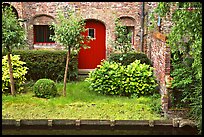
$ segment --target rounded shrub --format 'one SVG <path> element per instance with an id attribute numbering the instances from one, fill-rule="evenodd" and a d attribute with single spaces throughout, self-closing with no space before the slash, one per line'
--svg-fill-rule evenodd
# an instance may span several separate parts
<path id="1" fill-rule="evenodd" d="M 100 67 L 89 73 L 89 77 L 85 79 L 87 80 L 86 81 L 90 82 L 90 87 L 89 85 L 90 90 L 92 90 L 99 93 L 103 94 L 112 95 L 122 95 L 123 89 L 119 86 L 123 86 L 119 84 L 121 84 L 122 78 L 124 72 L 124 68 L 121 64 L 114 62 L 105 61 L 101 63 Z"/>
<path id="2" fill-rule="evenodd" d="M 127 96 L 129 97 L 147 95 L 152 95 L 156 89 L 157 85 L 155 78 L 153 74 L 153 68 L 148 65 L 144 64 L 146 63 L 141 64 L 140 61 L 141 60 L 137 60 L 130 64 L 131 65 L 124 66 L 119 63 L 106 61 L 102 62 L 101 66 L 93 71 L 89 72 L 89 77 L 85 80 L 90 83 L 90 90 L 92 90 L 96 92 L 108 95 L 112 95 Z"/>
<path id="3" fill-rule="evenodd" d="M 44 98 L 48 98 L 55 97 L 57 94 L 57 88 L 54 81 L 50 79 L 47 79 L 43 78 L 45 79 L 40 79 L 34 84 L 33 89 L 34 92 L 36 97 Z"/>

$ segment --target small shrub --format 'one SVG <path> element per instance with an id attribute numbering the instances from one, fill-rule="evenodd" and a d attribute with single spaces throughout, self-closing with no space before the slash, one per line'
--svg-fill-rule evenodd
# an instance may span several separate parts
<path id="1" fill-rule="evenodd" d="M 126 94 L 129 94 L 137 96 L 144 95 L 148 95 L 152 94 L 154 90 L 155 90 L 157 85 L 156 82 L 155 78 L 153 74 L 153 68 L 148 65 L 144 64 L 146 63 L 142 64 L 141 65 L 140 60 L 135 60 L 135 61 L 126 67 L 125 72 L 124 78 L 125 78 L 123 83 Z"/>
<path id="2" fill-rule="evenodd" d="M 54 81 L 49 79 L 40 79 L 34 84 L 33 89 L 33 90 L 35 94 L 35 96 L 42 98 L 48 98 L 55 97 L 57 94 L 57 89 Z"/>
<path id="3" fill-rule="evenodd" d="M 122 78 L 124 71 L 124 67 L 120 64 L 115 62 L 111 62 L 106 61 L 102 62 L 101 66 L 94 71 L 91 71 L 88 78 L 86 78 L 86 81 L 90 82 L 90 90 L 92 90 L 99 93 L 113 95 L 122 95 L 123 91 L 122 87 L 119 86 L 123 86 L 121 84 Z"/>
<path id="4" fill-rule="evenodd" d="M 18 93 L 22 92 L 24 88 L 23 85 L 25 83 L 26 79 L 25 74 L 26 76 L 28 68 L 25 66 L 24 66 L 26 63 L 22 61 L 20 61 L 20 55 L 15 55 L 13 56 L 11 55 L 12 64 L 13 74 L 15 85 L 15 89 L 17 93 Z M 9 93 L 11 88 L 10 85 L 10 78 L 9 69 L 8 60 L 8 56 L 6 55 L 7 56 L 3 56 L 2 63 L 2 92 L 5 93 Z"/>
<path id="5" fill-rule="evenodd" d="M 90 82 L 90 90 L 92 90 L 96 92 L 108 95 L 132 96 L 136 96 L 147 95 L 153 94 L 156 88 L 157 84 L 154 76 L 153 75 L 153 68 L 148 65 L 144 64 L 141 64 L 139 60 L 136 60 L 136 61 L 127 66 L 124 66 L 119 63 L 106 61 L 102 62 L 101 66 L 95 70 L 89 73 L 89 77 L 85 80 L 89 82 Z"/>
<path id="6" fill-rule="evenodd" d="M 161 114 L 162 110 L 161 97 L 162 96 L 158 93 L 156 93 L 151 96 L 152 100 L 153 101 L 149 104 L 152 111 L 156 112 L 157 114 Z"/>
<path id="7" fill-rule="evenodd" d="M 148 65 L 152 66 L 151 60 L 148 58 L 146 54 L 138 52 L 129 52 L 127 53 L 114 53 L 110 54 L 109 59 L 108 57 L 108 61 L 112 61 L 116 62 L 121 63 L 121 64 L 126 66 L 130 64 L 136 60 L 140 60 L 142 64 L 143 63 L 144 63 Z"/>

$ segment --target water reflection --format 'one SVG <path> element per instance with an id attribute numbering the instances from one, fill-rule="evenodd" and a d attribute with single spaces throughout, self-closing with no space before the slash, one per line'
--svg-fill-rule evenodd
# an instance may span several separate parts
<path id="1" fill-rule="evenodd" d="M 157 126 L 153 127 L 145 126 L 120 126 L 109 127 L 101 126 L 91 126 L 85 127 L 87 126 L 73 127 L 65 127 L 61 126 L 55 127 L 35 127 L 35 129 L 34 130 L 32 125 L 32 127 L 26 126 L 28 127 L 21 127 L 17 128 L 11 127 L 7 127 L 2 129 L 2 134 L 5 135 L 197 135 L 197 129 L 189 126 L 185 126 L 181 128 L 177 128 L 170 126 Z"/>

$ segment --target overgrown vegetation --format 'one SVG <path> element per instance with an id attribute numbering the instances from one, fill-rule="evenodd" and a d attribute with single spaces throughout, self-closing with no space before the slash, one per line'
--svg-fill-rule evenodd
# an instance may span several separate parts
<path id="1" fill-rule="evenodd" d="M 155 10 L 155 14 L 160 15 L 164 21 L 168 15 L 172 15 L 171 20 L 173 24 L 170 32 L 167 37 L 168 37 L 167 43 L 171 48 L 171 52 L 172 56 L 171 61 L 173 67 L 171 71 L 171 76 L 173 77 L 172 86 L 173 92 L 177 92 L 181 93 L 179 105 L 182 106 L 187 103 L 191 109 L 190 113 L 192 118 L 197 122 L 199 130 L 202 132 L 202 3 L 200 2 L 160 2 Z M 175 10 L 170 10 L 172 6 L 176 7 Z M 178 93 L 174 93 L 175 96 Z"/>
<path id="2" fill-rule="evenodd" d="M 155 78 L 153 75 L 153 68 L 148 65 L 140 63 L 140 60 L 135 60 L 134 62 L 129 65 L 125 66 L 124 66 L 119 63 L 106 61 L 102 62 L 100 67 L 89 73 L 89 77 L 86 80 L 91 83 L 90 84 L 90 90 L 103 94 L 110 95 L 128 96 L 129 97 L 145 95 L 149 95 L 154 93 L 157 85 Z"/>
<path id="3" fill-rule="evenodd" d="M 28 69 L 25 65 L 26 63 L 22 61 L 20 61 L 20 55 L 16 55 L 12 56 L 11 54 L 12 67 L 13 71 L 13 76 L 15 83 L 15 89 L 17 93 L 23 92 L 23 85 L 26 81 L 26 79 L 25 75 L 27 74 L 28 70 Z M 11 89 L 10 83 L 9 70 L 8 60 L 8 56 L 3 56 L 2 63 L 2 93 L 10 93 Z"/>
<path id="4" fill-rule="evenodd" d="M 123 25 L 121 24 L 123 23 L 121 23 L 119 18 L 118 17 L 115 21 L 115 28 L 114 33 L 116 37 L 117 38 L 113 41 L 111 41 L 112 45 L 114 49 L 114 52 L 118 52 L 125 53 L 133 51 L 131 40 L 132 36 L 132 33 L 128 31 L 128 27 Z"/>

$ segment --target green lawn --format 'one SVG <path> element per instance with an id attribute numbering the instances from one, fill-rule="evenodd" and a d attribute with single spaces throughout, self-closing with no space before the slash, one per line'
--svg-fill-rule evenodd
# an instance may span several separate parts
<path id="1" fill-rule="evenodd" d="M 112 96 L 102 95 L 88 90 L 88 83 L 84 81 L 74 82 L 67 84 L 67 97 L 59 96 L 54 98 L 46 99 L 34 97 L 34 94 L 31 89 L 26 89 L 28 90 L 26 93 L 18 94 L 14 97 L 10 95 L 6 95 L 2 94 L 2 119 L 88 119 L 125 120 L 155 120 L 164 119 L 159 114 L 151 109 L 157 109 L 160 102 L 160 95 L 156 98 L 152 96 L 152 97 L 129 98 L 125 97 Z M 63 83 L 57 83 L 57 87 L 60 94 L 62 95 Z"/>

